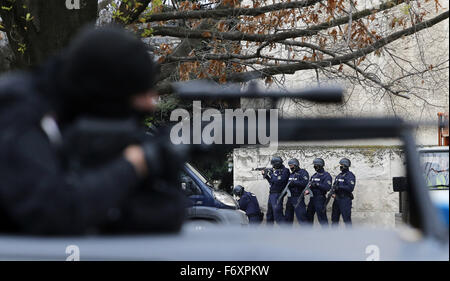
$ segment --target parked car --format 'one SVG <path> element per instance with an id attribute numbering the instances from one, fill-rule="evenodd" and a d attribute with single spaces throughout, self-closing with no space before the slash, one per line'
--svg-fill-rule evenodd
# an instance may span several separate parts
<path id="1" fill-rule="evenodd" d="M 449 146 L 436 146 L 434 147 L 427 147 L 419 148 L 418 151 L 421 168 L 420 174 L 423 176 L 425 184 L 424 189 L 428 189 L 431 201 L 438 214 L 438 217 L 449 227 Z M 398 191 L 400 194 L 400 212 L 402 219 L 405 223 L 410 223 L 411 210 L 410 205 L 410 200 L 407 192 L 408 188 L 406 177 L 395 177 L 393 180 L 394 191 Z"/>
<path id="2" fill-rule="evenodd" d="M 421 148 L 418 152 L 423 166 L 425 179 L 427 186 L 430 191 L 431 200 L 440 213 L 442 219 L 446 222 L 447 226 L 449 225 L 449 146 L 436 146 L 438 147 Z"/>
<path id="3" fill-rule="evenodd" d="M 216 188 L 201 172 L 188 163 L 186 163 L 181 176 L 181 180 L 182 188 L 190 202 L 187 212 L 187 219 L 205 222 L 244 225 L 248 225 L 248 219 L 244 212 L 240 210 L 238 204 L 234 198 L 229 194 Z"/>

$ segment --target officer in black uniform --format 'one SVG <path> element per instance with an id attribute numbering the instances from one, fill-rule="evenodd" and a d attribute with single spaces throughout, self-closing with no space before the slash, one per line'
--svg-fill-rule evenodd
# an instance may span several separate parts
<path id="1" fill-rule="evenodd" d="M 130 232 L 179 231 L 185 215 L 185 199 L 178 186 L 169 186 L 160 181 L 156 171 L 167 170 L 177 173 L 167 159 L 176 158 L 168 152 L 151 145 L 130 144 L 107 161 L 93 168 L 82 166 L 75 170 L 69 167 L 63 148 L 66 141 L 64 133 L 81 116 L 94 117 L 109 120 L 120 118 L 130 118 L 139 123 L 142 115 L 154 109 L 157 95 L 153 89 L 156 82 L 157 68 L 145 45 L 140 39 L 119 28 L 111 27 L 85 29 L 60 55 L 50 60 L 34 72 L 19 72 L 0 78 L 0 231 L 40 234 L 80 234 L 105 231 Z"/>
<path id="2" fill-rule="evenodd" d="M 316 173 L 311 176 L 311 189 L 314 196 L 311 198 L 307 208 L 307 217 L 309 222 L 313 224 L 314 218 L 314 214 L 317 213 L 317 217 L 319 222 L 322 226 L 328 225 L 328 221 L 325 208 L 324 209 L 326 198 L 326 193 L 331 189 L 332 179 L 331 175 L 327 172 L 324 169 L 325 164 L 324 160 L 320 158 L 313 159 L 314 170 L 315 168 Z"/>
<path id="3" fill-rule="evenodd" d="M 268 208 L 266 216 L 268 225 L 273 225 L 275 219 L 277 224 L 281 224 L 285 221 L 283 213 L 283 205 L 278 200 L 282 191 L 285 187 L 288 181 L 290 173 L 288 169 L 284 166 L 281 157 L 275 155 L 271 160 L 272 169 L 268 171 L 264 170 L 262 172 L 263 177 L 269 182 L 270 186 L 268 204 Z"/>
<path id="4" fill-rule="evenodd" d="M 258 201 L 256 197 L 253 193 L 245 191 L 241 185 L 236 185 L 233 190 L 233 194 L 239 197 L 238 203 L 241 210 L 245 211 L 246 214 L 250 222 L 248 223 L 258 225 L 262 222 L 263 218 L 263 214 L 260 209 Z"/>
<path id="5" fill-rule="evenodd" d="M 334 201 L 332 207 L 332 212 L 331 219 L 334 226 L 338 225 L 340 216 L 341 215 L 346 226 L 351 226 L 351 212 L 353 196 L 352 191 L 353 193 L 356 182 L 355 175 L 348 169 L 351 165 L 351 161 L 346 158 L 342 158 L 339 163 L 341 173 L 336 176 L 334 184 L 335 190 Z"/>
<path id="6" fill-rule="evenodd" d="M 306 207 L 304 199 L 300 201 L 298 205 L 297 204 L 299 197 L 301 193 L 309 182 L 309 175 L 307 171 L 299 167 L 299 161 L 294 158 L 288 161 L 288 165 L 291 172 L 289 179 L 289 187 L 290 195 L 287 200 L 285 214 L 286 223 L 293 224 L 294 212 L 300 225 L 307 222 L 306 211 Z"/>

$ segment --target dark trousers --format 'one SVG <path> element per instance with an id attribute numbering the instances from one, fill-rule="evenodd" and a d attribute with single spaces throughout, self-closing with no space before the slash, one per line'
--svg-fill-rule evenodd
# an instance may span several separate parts
<path id="1" fill-rule="evenodd" d="M 288 197 L 287 204 L 286 202 L 285 217 L 285 221 L 290 224 L 293 224 L 294 216 L 294 212 L 299 224 L 304 224 L 308 222 L 306 214 L 306 206 L 304 200 L 304 199 L 300 201 L 297 207 L 295 207 L 298 201 L 299 196 L 291 196 L 293 197 Z"/>
<path id="2" fill-rule="evenodd" d="M 308 221 L 311 225 L 314 221 L 314 214 L 316 214 L 320 224 L 323 226 L 328 225 L 328 220 L 326 215 L 326 211 L 324 207 L 326 198 L 322 195 L 315 195 L 314 197 L 310 198 L 310 201 L 308 205 L 306 214 Z"/>
<path id="3" fill-rule="evenodd" d="M 270 193 L 269 196 L 268 203 L 268 207 L 266 216 L 267 220 L 267 225 L 273 225 L 274 221 L 276 221 L 278 225 L 279 224 L 283 223 L 284 221 L 282 201 L 278 204 L 277 205 L 277 201 L 280 195 L 280 193 Z"/>
<path id="4" fill-rule="evenodd" d="M 261 213 L 259 214 L 247 215 L 247 216 L 249 220 L 249 224 L 256 225 L 257 225 L 261 224 L 264 215 Z"/>
<path id="5" fill-rule="evenodd" d="M 332 225 L 338 225 L 340 216 L 342 215 L 342 218 L 347 227 L 352 225 L 351 217 L 352 199 L 348 197 L 341 197 L 343 198 L 336 197 L 334 200 L 332 207 L 332 216 L 331 214 Z"/>

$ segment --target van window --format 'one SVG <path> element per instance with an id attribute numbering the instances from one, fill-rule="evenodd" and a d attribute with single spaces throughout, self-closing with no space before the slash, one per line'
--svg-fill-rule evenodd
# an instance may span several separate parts
<path id="1" fill-rule="evenodd" d="M 423 169 L 425 179 L 427 186 L 431 189 L 449 189 L 449 153 L 444 151 L 435 151 L 429 152 L 425 151 L 420 153 L 421 162 Z"/>
<path id="2" fill-rule="evenodd" d="M 198 186 L 186 173 L 182 172 L 181 175 L 181 185 L 182 189 L 186 196 L 201 195 L 202 195 L 202 191 L 201 190 Z"/>

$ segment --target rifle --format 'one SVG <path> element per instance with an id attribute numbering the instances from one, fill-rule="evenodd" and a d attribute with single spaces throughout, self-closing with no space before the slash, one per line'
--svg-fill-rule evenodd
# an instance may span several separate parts
<path id="1" fill-rule="evenodd" d="M 69 161 L 67 164 L 76 170 L 83 167 L 94 167 L 110 161 L 120 155 L 125 147 L 131 144 L 139 144 L 144 142 L 145 136 L 145 132 L 139 129 L 138 124 L 135 120 L 131 119 L 110 120 L 101 118 L 81 117 L 75 121 L 73 125 L 63 131 L 64 147 L 63 149 Z"/>
<path id="2" fill-rule="evenodd" d="M 311 198 L 314 197 L 313 193 L 310 187 L 311 187 L 312 180 L 311 179 L 301 193 L 297 202 L 295 206 L 294 205 L 294 209 L 297 208 L 300 203 L 303 199 L 305 195 L 305 192 L 308 191 L 309 191 L 309 194 Z"/>
<path id="3" fill-rule="evenodd" d="M 161 130 L 152 136 L 147 133 L 136 120 L 120 120 L 112 118 L 99 119 L 85 116 L 63 131 L 63 153 L 69 170 L 80 170 L 86 168 L 94 168 L 121 156 L 124 148 L 131 144 L 136 144 L 145 146 L 146 158 L 151 160 L 151 163 L 158 163 L 148 170 L 153 178 L 163 178 L 173 179 L 173 170 L 181 170 L 181 165 L 191 157 L 197 157 L 205 152 L 216 153 L 217 149 L 205 148 L 211 145 L 194 145 L 190 144 L 180 145 L 174 145 L 169 139 L 169 133 Z M 325 103 L 341 102 L 343 98 L 342 88 L 313 89 L 287 92 L 270 92 L 258 89 L 255 84 L 246 91 L 241 91 L 241 85 L 237 84 L 226 87 L 222 85 L 213 84 L 203 81 L 195 84 L 188 82 L 175 83 L 178 96 L 182 98 L 191 98 L 201 96 L 205 98 L 217 98 L 223 94 L 222 98 L 226 99 L 240 97 L 267 97 L 275 100 L 285 97 L 298 98 Z M 271 168 L 256 168 L 255 170 L 264 170 L 266 175 L 270 175 Z M 176 159 L 176 161 L 167 161 L 167 159 Z M 173 167 L 175 162 L 178 167 Z M 230 96 L 230 91 L 234 93 Z M 289 132 L 293 131 L 290 127 Z"/>
<path id="4" fill-rule="evenodd" d="M 173 145 L 170 141 L 169 134 L 162 130 L 154 132 L 154 136 L 143 128 L 135 118 L 114 119 L 85 117 L 80 117 L 69 127 L 63 131 L 64 144 L 62 150 L 65 157 L 65 163 L 70 170 L 79 171 L 85 168 L 95 168 L 112 160 L 122 155 L 123 151 L 127 146 L 132 144 L 141 145 L 144 149 L 146 159 L 148 163 L 154 163 L 149 170 L 149 174 L 156 178 L 162 178 L 171 182 L 178 180 L 173 175 L 173 170 L 181 170 L 184 163 L 192 156 L 208 150 L 203 151 L 206 145 Z M 167 159 L 177 159 L 177 161 L 167 161 Z"/>
<path id="5" fill-rule="evenodd" d="M 256 168 L 252 168 L 252 171 L 257 171 L 268 170 L 271 168 L 263 167 L 258 167 Z"/>
<path id="6" fill-rule="evenodd" d="M 343 90 L 339 87 L 335 87 L 317 88 L 287 91 L 273 90 L 263 90 L 259 89 L 255 81 L 250 82 L 247 90 L 242 90 L 242 85 L 239 83 L 231 83 L 224 85 L 220 85 L 214 82 L 206 80 L 193 80 L 195 81 L 175 82 L 171 86 L 180 97 L 186 99 L 225 99 L 248 98 L 269 98 L 274 105 L 281 98 L 295 98 L 322 103 L 341 103 L 343 100 Z"/>
<path id="7" fill-rule="evenodd" d="M 326 210 L 326 208 L 333 195 L 337 194 L 336 193 L 337 180 L 336 182 L 336 179 L 330 191 L 328 192 L 324 206 L 324 210 Z"/>
<path id="8" fill-rule="evenodd" d="M 288 182 L 283 190 L 280 195 L 277 201 L 277 204 L 279 204 L 281 200 L 282 201 L 284 196 L 287 194 L 289 198 L 291 195 L 291 193 L 289 189 L 289 186 L 292 181 L 288 181 Z"/>
<path id="9" fill-rule="evenodd" d="M 270 174 L 273 170 L 272 168 L 262 167 L 258 167 L 256 168 L 252 168 L 251 172 L 252 171 L 264 171 L 264 175 L 269 175 L 269 177 L 271 177 Z"/>

